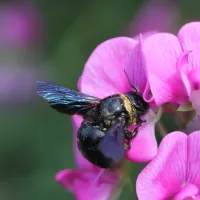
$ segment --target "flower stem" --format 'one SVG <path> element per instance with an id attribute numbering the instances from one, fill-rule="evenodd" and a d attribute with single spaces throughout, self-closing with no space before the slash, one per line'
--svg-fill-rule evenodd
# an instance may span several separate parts
<path id="1" fill-rule="evenodd" d="M 161 121 L 158 121 L 157 123 L 157 127 L 161 136 L 161 137 L 165 137 L 167 134 L 168 133 L 164 125 Z"/>

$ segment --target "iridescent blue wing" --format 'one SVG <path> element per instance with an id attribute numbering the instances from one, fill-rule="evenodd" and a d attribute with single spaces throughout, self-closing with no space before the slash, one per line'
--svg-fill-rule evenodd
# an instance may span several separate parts
<path id="1" fill-rule="evenodd" d="M 80 92 L 68 89 L 61 86 L 45 82 L 39 81 L 37 81 L 36 86 L 36 90 L 38 94 L 46 100 L 47 100 L 50 106 L 60 112 L 63 113 L 71 115 L 77 114 L 81 115 L 85 115 L 88 111 L 98 105 L 101 99 L 87 95 Z"/>
<path id="2" fill-rule="evenodd" d="M 97 147 L 98 150 L 102 152 L 102 154 L 110 160 L 110 165 L 113 166 L 118 164 L 123 160 L 125 152 L 124 143 L 124 135 L 125 135 L 122 121 L 118 120 L 107 130 L 107 131 L 105 135 L 100 141 Z"/>

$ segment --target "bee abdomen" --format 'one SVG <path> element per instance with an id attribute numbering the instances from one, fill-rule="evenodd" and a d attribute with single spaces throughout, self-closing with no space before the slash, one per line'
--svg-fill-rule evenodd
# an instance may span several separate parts
<path id="1" fill-rule="evenodd" d="M 113 164 L 114 161 L 110 158 L 107 157 L 97 148 L 99 143 L 104 136 L 107 129 L 100 126 L 93 122 L 89 121 L 84 121 L 78 132 L 78 147 L 83 156 L 92 163 L 102 168 L 111 168 Z"/>

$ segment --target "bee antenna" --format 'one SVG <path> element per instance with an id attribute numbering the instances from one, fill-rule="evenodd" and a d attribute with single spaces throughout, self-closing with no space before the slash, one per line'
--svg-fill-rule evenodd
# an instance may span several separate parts
<path id="1" fill-rule="evenodd" d="M 124 68 L 124 72 L 131 87 L 137 92 L 138 92 L 135 86 L 133 86 L 127 73 L 125 69 Z"/>

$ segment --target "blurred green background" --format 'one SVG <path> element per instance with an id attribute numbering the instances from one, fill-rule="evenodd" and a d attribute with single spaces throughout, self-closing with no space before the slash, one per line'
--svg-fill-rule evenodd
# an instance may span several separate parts
<path id="1" fill-rule="evenodd" d="M 65 168 L 75 168 L 72 147 L 72 127 L 70 117 L 58 113 L 50 109 L 45 102 L 38 98 L 35 99 L 34 94 L 33 99 L 23 104 L 11 106 L 7 105 L 2 107 L 0 115 L 0 200 L 55 200 L 74 199 L 73 194 L 66 192 L 60 185 L 55 182 L 54 177 L 57 172 Z M 30 57 L 37 67 L 37 71 L 43 71 L 38 76 L 43 79 L 51 80 L 69 88 L 76 89 L 76 84 L 77 80 L 81 74 L 85 63 L 88 57 L 96 46 L 100 43 L 109 38 L 121 35 L 129 35 L 133 34 L 127 30 L 133 20 L 144 6 L 148 2 L 143 0 L 115 0 L 97 1 L 87 0 L 83 1 L 79 0 L 36 0 L 31 2 L 36 6 L 42 20 L 43 34 L 43 38 L 41 43 L 32 49 L 29 46 L 28 57 L 23 48 L 21 56 L 25 60 Z M 182 24 L 191 20 L 198 20 L 200 3 L 198 0 L 194 1 L 164 1 L 177 8 L 176 12 L 180 12 L 180 17 L 175 27 L 172 27 L 171 31 L 178 30 Z M 132 170 L 130 177 L 134 189 L 136 176 L 143 167 L 141 164 L 134 164 Z M 135 189 L 132 190 L 126 186 L 120 199 L 137 199 L 135 195 Z M 13 56 L 19 52 L 15 48 L 9 56 L 9 60 L 17 57 Z M 4 1 L 1 3 L 8 4 L 14 1 Z M 169 17 L 173 14 L 169 12 Z"/>

